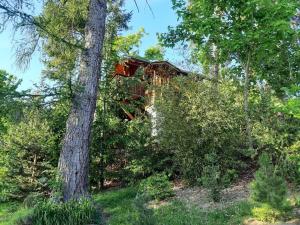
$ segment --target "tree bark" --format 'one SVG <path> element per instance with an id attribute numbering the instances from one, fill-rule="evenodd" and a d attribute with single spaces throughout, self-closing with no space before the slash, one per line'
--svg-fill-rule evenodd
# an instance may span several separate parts
<path id="1" fill-rule="evenodd" d="M 102 58 L 101 54 L 105 30 L 106 8 L 106 0 L 90 0 L 89 5 L 89 10 L 87 22 L 85 26 L 85 47 L 82 52 L 81 57 L 77 91 L 75 92 L 71 110 L 67 122 L 66 131 L 58 165 L 63 184 L 63 198 L 65 202 L 71 199 L 78 199 L 87 195 L 88 193 L 88 178 L 89 156 L 89 147 L 91 130 L 96 104 L 98 84 L 100 77 L 101 64 Z"/>
<path id="2" fill-rule="evenodd" d="M 218 59 L 219 52 L 217 47 L 214 43 L 213 46 L 213 50 L 212 54 L 213 58 L 213 63 L 212 68 L 213 78 L 218 82 L 220 77 L 219 76 L 219 57 Z"/>
<path id="3" fill-rule="evenodd" d="M 250 118 L 249 101 L 249 95 L 250 77 L 250 53 L 247 58 L 247 61 L 244 67 L 244 71 L 245 75 L 244 80 L 244 111 L 245 115 L 246 131 L 246 135 L 247 141 L 246 141 L 248 149 L 253 149 L 253 145 L 251 131 L 251 122 Z"/>

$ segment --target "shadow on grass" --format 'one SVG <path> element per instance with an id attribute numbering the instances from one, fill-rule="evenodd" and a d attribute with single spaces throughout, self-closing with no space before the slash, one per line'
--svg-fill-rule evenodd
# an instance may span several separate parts
<path id="1" fill-rule="evenodd" d="M 133 205 L 133 202 L 136 195 L 136 187 L 128 187 L 126 188 L 110 190 L 94 195 L 94 200 L 99 204 L 103 211 L 106 217 L 108 217 L 108 225 L 131 225 L 132 218 L 136 216 L 136 212 Z"/>

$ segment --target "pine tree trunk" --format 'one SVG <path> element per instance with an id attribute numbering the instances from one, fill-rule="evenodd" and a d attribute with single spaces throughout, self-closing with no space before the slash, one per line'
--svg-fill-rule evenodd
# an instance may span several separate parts
<path id="1" fill-rule="evenodd" d="M 80 66 L 78 85 L 78 89 L 75 93 L 72 107 L 67 121 L 66 132 L 64 139 L 59 161 L 59 169 L 62 177 L 63 185 L 63 196 L 65 202 L 71 199 L 76 199 L 88 195 L 88 178 L 89 156 L 89 146 L 92 123 L 96 105 L 99 78 L 100 78 L 101 61 L 102 59 L 101 54 L 105 30 L 106 6 L 106 0 L 90 0 L 89 5 L 89 10 L 87 22 L 85 28 L 85 48 L 82 52 Z"/>
<path id="2" fill-rule="evenodd" d="M 250 62 L 250 54 L 247 59 L 246 66 L 245 64 L 244 71 L 245 75 L 244 80 L 244 111 L 245 115 L 246 131 L 246 135 L 247 141 L 246 141 L 248 149 L 253 149 L 253 142 L 252 144 L 251 128 L 250 114 L 249 105 L 249 95 L 250 77 L 250 70 L 249 66 Z"/>

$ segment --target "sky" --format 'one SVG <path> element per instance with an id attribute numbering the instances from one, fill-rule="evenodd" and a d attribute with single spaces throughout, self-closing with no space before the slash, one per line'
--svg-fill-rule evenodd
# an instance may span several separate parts
<path id="1" fill-rule="evenodd" d="M 142 26 L 147 34 L 143 39 L 140 48 L 140 54 L 143 55 L 144 50 L 151 46 L 157 44 L 157 33 L 166 32 L 169 25 L 174 26 L 177 22 L 177 17 L 175 13 L 172 9 L 172 5 L 171 0 L 148 0 L 154 14 L 152 14 L 145 0 L 137 0 L 139 11 L 134 3 L 134 0 L 125 0 L 125 10 L 134 12 L 130 24 L 129 25 L 131 29 L 126 33 L 132 33 L 139 30 Z M 5 70 L 20 79 L 22 79 L 22 83 L 19 89 L 28 89 L 33 88 L 34 84 L 39 82 L 42 69 L 43 69 L 43 65 L 40 61 L 40 53 L 36 52 L 33 56 L 29 67 L 24 71 L 17 67 L 15 61 L 15 48 L 12 29 L 8 28 L 0 34 L 0 69 Z M 169 53 L 169 58 L 172 57 Z"/>

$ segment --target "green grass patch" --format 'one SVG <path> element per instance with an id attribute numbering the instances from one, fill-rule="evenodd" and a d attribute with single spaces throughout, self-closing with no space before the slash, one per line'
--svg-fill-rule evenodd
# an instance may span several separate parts
<path id="1" fill-rule="evenodd" d="M 250 203 L 246 201 L 240 202 L 225 209 L 219 209 L 212 211 L 206 212 L 198 208 L 194 207 L 188 207 L 181 202 L 175 201 L 170 204 L 159 208 L 155 212 L 159 225 L 219 225 L 235 225 L 242 224 L 245 219 L 251 216 L 251 209 L 252 207 Z"/>
<path id="2" fill-rule="evenodd" d="M 242 224 L 245 218 L 251 217 L 251 213 L 252 205 L 247 201 L 240 202 L 225 209 L 215 210 L 210 212 L 206 212 L 196 207 L 188 207 L 183 203 L 179 201 L 172 201 L 168 204 L 160 207 L 154 210 L 157 223 L 157 225 L 229 225 L 235 225 Z M 132 220 L 138 215 L 133 205 L 137 189 L 133 187 L 127 187 L 129 188 L 118 189 L 101 193 L 96 195 L 95 199 L 100 205 L 103 208 L 104 212 L 108 214 L 108 219 L 107 224 L 112 225 L 132 225 Z"/>
<path id="3" fill-rule="evenodd" d="M 108 218 L 108 224 L 111 225 L 132 225 L 131 220 L 136 216 L 136 212 L 133 205 L 133 202 L 135 198 L 137 192 L 137 188 L 135 187 L 129 187 L 125 188 L 113 190 L 112 190 L 101 193 L 94 196 L 95 201 L 100 204 L 100 206 L 104 211 L 104 212 Z"/>
<path id="4" fill-rule="evenodd" d="M 13 225 L 21 218 L 23 218 L 31 213 L 32 209 L 25 208 L 21 203 L 14 202 L 11 202 L 7 203 L 1 203 L 0 206 L 0 225 Z"/>

